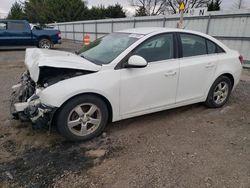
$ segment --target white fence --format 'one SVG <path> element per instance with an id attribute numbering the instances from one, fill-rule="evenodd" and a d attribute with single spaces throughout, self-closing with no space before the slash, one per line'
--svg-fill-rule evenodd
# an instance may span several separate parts
<path id="1" fill-rule="evenodd" d="M 184 16 L 184 23 L 185 29 L 195 30 L 201 32 L 206 33 L 220 40 L 225 44 L 231 48 L 239 51 L 243 55 L 246 60 L 250 61 L 250 10 L 238 10 L 240 11 L 228 12 L 223 12 L 219 11 L 215 12 L 210 12 L 209 15 L 201 16 Z M 157 27 L 168 27 L 172 28 L 176 27 L 179 16 L 177 15 L 171 15 L 169 16 L 136 17 L 130 18 L 97 20 L 72 22 L 56 23 L 50 25 L 60 29 L 62 33 L 62 37 L 66 39 L 70 39 L 78 41 L 82 41 L 84 34 L 90 35 L 92 41 L 102 36 L 115 31 L 129 28 L 140 27 L 148 27 L 152 26 Z"/>

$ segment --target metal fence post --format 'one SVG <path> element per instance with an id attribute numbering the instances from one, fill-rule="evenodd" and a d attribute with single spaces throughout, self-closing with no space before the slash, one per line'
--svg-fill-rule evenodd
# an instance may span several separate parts
<path id="1" fill-rule="evenodd" d="M 73 24 L 73 40 L 75 43 L 75 24 Z"/>
<path id="2" fill-rule="evenodd" d="M 113 18 L 111 21 L 111 34 L 113 32 L 114 28 Z"/>
<path id="3" fill-rule="evenodd" d="M 65 23 L 64 27 L 65 25 L 65 37 L 67 40 L 67 28 Z"/>
<path id="4" fill-rule="evenodd" d="M 95 38 L 96 40 L 98 36 L 97 31 L 97 22 L 95 22 Z"/>
<path id="5" fill-rule="evenodd" d="M 133 28 L 135 28 L 136 24 L 136 19 L 134 18 L 133 24 Z"/>
<path id="6" fill-rule="evenodd" d="M 210 13 L 209 15 L 207 24 L 206 33 L 207 34 L 208 34 L 210 25 L 211 15 Z"/>
<path id="7" fill-rule="evenodd" d="M 165 27 L 166 23 L 166 17 L 164 17 L 163 20 L 163 27 Z"/>
<path id="8" fill-rule="evenodd" d="M 84 23 L 83 21 L 82 26 L 82 30 L 83 34 L 82 39 L 83 40 L 85 34 L 85 30 L 84 26 L 85 28 Z"/>

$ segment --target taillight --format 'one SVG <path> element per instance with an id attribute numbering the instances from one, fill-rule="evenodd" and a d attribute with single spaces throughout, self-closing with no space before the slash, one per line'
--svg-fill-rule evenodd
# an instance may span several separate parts
<path id="1" fill-rule="evenodd" d="M 61 32 L 58 32 L 57 34 L 60 39 L 61 37 Z"/>
<path id="2" fill-rule="evenodd" d="M 240 55 L 239 58 L 240 62 L 243 63 L 243 59 L 244 60 L 242 55 Z"/>

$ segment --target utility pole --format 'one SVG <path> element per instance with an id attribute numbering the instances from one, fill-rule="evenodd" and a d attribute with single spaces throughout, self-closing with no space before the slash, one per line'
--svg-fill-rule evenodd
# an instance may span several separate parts
<path id="1" fill-rule="evenodd" d="M 177 28 L 183 29 L 183 18 L 185 9 L 185 5 L 183 1 L 179 4 L 180 19 L 178 23 L 177 24 Z"/>
<path id="2" fill-rule="evenodd" d="M 239 7 L 237 8 L 241 9 L 242 1 L 243 0 L 239 0 Z"/>

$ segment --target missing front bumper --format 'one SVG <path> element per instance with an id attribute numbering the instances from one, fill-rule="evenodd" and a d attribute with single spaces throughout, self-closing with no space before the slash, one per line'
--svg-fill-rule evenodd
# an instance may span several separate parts
<path id="1" fill-rule="evenodd" d="M 55 112 L 57 108 L 48 106 L 45 105 L 40 102 L 39 97 L 38 99 L 32 100 L 28 102 L 23 102 L 15 103 L 14 106 L 14 110 L 12 113 L 14 119 L 18 119 L 22 121 L 31 121 L 33 125 L 33 129 L 34 127 L 36 129 L 50 126 Z"/>
<path id="2" fill-rule="evenodd" d="M 30 77 L 29 72 L 25 71 L 22 75 L 20 83 L 16 85 L 12 86 L 12 90 L 13 90 L 11 98 L 10 111 L 14 119 L 17 119 L 23 121 L 31 121 L 33 125 L 33 127 L 44 127 L 50 125 L 52 121 L 55 112 L 57 108 L 45 105 L 41 102 L 38 95 L 37 96 L 38 90 L 35 84 Z"/>

